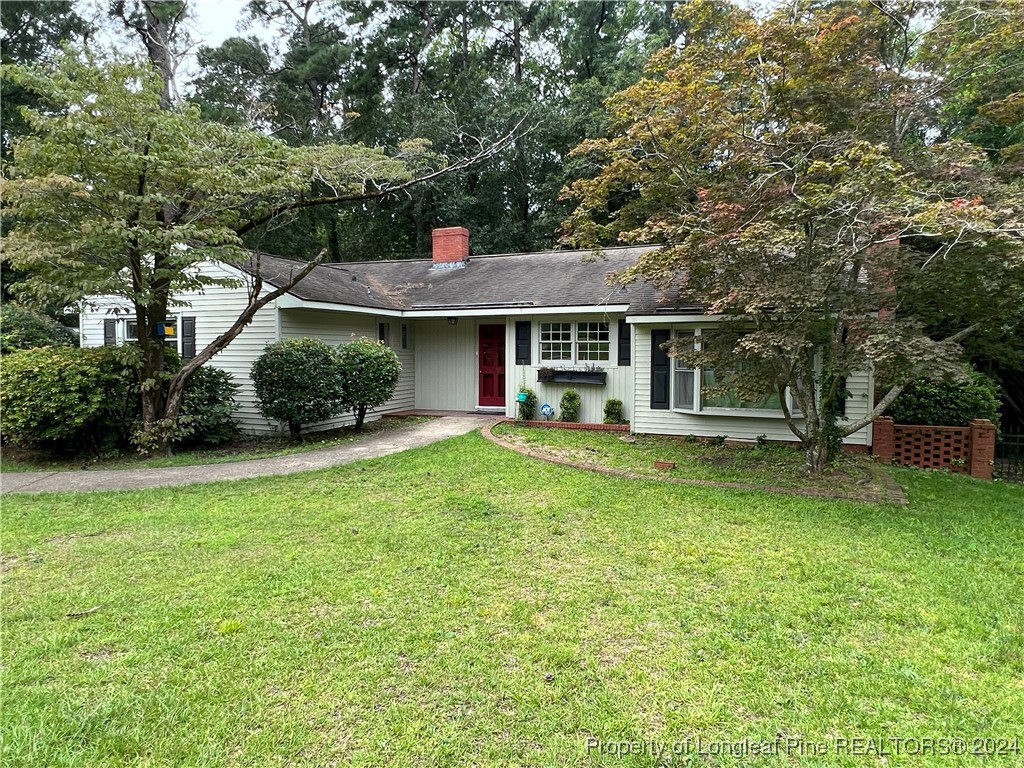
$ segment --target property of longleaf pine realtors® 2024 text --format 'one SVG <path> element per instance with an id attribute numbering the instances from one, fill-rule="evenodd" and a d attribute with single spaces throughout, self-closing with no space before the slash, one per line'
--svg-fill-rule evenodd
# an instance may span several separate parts
<path id="1" fill-rule="evenodd" d="M 813 756 L 833 755 L 886 757 L 900 755 L 940 756 L 949 755 L 998 756 L 1015 756 L 1021 754 L 1020 738 L 973 737 L 855 736 L 816 740 L 795 736 L 780 736 L 773 740 L 747 739 L 733 740 L 707 740 L 700 737 L 689 737 L 675 742 L 661 742 L 653 740 L 605 741 L 590 736 L 585 743 L 587 752 L 617 756 L 653 756 L 659 765 L 673 757 L 689 755 L 742 757 L 776 755 Z"/>

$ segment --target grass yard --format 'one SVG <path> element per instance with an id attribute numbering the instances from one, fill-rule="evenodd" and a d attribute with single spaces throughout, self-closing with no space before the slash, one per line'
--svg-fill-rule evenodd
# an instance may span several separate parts
<path id="1" fill-rule="evenodd" d="M 58 457 L 36 450 L 5 446 L 0 464 L 4 472 L 47 471 L 97 469 L 136 469 L 217 464 L 295 454 L 339 445 L 357 440 L 365 436 L 429 421 L 434 417 L 411 416 L 398 418 L 386 418 L 366 423 L 361 433 L 349 427 L 306 434 L 302 443 L 295 443 L 287 436 L 247 436 L 233 443 L 218 447 L 181 450 L 170 456 L 143 457 L 133 454 L 100 459 L 95 457 L 75 458 Z"/>
<path id="2" fill-rule="evenodd" d="M 802 738 L 826 743 L 825 756 L 682 755 L 670 764 L 701 766 L 1021 765 L 1024 756 L 836 755 L 831 738 L 1024 737 L 1024 488 L 909 470 L 894 472 L 911 499 L 907 508 L 605 477 L 528 459 L 471 434 L 412 452 L 304 475 L 154 491 L 3 499 L 3 766 L 653 766 L 651 754 L 625 755 L 609 742 L 645 739 L 668 743 Z M 587 748 L 587 738 L 606 741 L 604 751 Z"/>
<path id="3" fill-rule="evenodd" d="M 731 445 L 715 444 L 711 441 L 652 435 L 626 435 L 621 433 L 518 426 L 510 423 L 500 423 L 493 429 L 494 434 L 507 441 L 557 457 L 588 465 L 618 469 L 660 478 L 675 477 L 716 482 L 737 482 L 793 488 L 804 488 L 852 493 L 878 491 L 879 467 L 865 455 L 841 454 L 836 468 L 818 477 L 807 478 L 803 473 L 804 453 L 797 447 L 774 443 L 759 445 Z M 678 465 L 673 470 L 656 470 L 653 465 L 655 460 L 673 461 Z"/>

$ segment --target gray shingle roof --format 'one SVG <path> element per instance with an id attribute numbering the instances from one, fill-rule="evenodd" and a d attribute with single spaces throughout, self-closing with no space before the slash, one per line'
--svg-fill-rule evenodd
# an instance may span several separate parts
<path id="1" fill-rule="evenodd" d="M 431 259 L 335 263 L 319 265 L 289 292 L 303 300 L 391 310 L 449 310 L 487 308 L 530 308 L 618 305 L 629 304 L 629 314 L 652 314 L 667 306 L 663 294 L 644 282 L 625 286 L 606 283 L 606 274 L 634 264 L 637 258 L 652 246 L 604 249 L 596 259 L 591 251 L 556 251 L 471 257 L 465 268 L 433 269 Z M 304 263 L 259 253 L 246 268 L 253 271 L 257 257 L 265 281 L 278 287 Z"/>

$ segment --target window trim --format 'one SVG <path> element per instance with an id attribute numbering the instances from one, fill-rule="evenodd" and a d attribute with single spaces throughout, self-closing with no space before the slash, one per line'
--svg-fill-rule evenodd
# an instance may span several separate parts
<path id="1" fill-rule="evenodd" d="M 549 319 L 535 321 L 537 333 L 537 363 L 531 367 L 551 367 L 559 365 L 574 366 L 598 366 L 604 369 L 611 367 L 619 367 L 617 360 L 618 346 L 613 329 L 615 322 L 610 318 L 573 320 Z M 587 341 L 582 343 L 593 344 L 608 343 L 607 357 L 603 359 L 583 359 L 579 357 L 580 326 L 586 324 L 602 324 L 607 326 L 607 342 L 595 341 Z M 544 325 L 569 326 L 569 341 L 544 341 Z M 552 359 L 545 357 L 543 344 L 569 344 L 569 358 Z"/>
<path id="2" fill-rule="evenodd" d="M 571 321 L 563 321 L 538 321 L 538 361 L 542 364 L 558 363 L 567 364 L 575 364 L 574 354 L 574 331 L 575 323 Z M 545 340 L 544 336 L 545 332 L 544 326 L 568 326 L 568 340 L 562 340 L 554 341 L 550 339 Z M 563 346 L 562 345 L 568 344 L 569 357 L 550 358 L 545 355 L 544 344 Z"/>
<path id="3" fill-rule="evenodd" d="M 693 370 L 694 376 L 693 409 L 675 407 L 677 365 L 679 358 L 670 355 L 671 367 L 669 401 L 670 401 L 670 411 L 685 415 L 734 416 L 748 416 L 758 418 L 783 418 L 783 411 L 781 407 L 777 409 L 705 406 L 702 389 L 704 367 L 685 368 L 681 370 Z M 671 328 L 673 341 L 681 333 L 692 330 L 695 348 L 699 341 L 704 326 L 696 326 L 691 329 Z M 785 395 L 790 412 L 795 418 L 800 418 L 800 414 L 793 411 L 795 399 L 791 390 L 787 387 Z"/>
<path id="4" fill-rule="evenodd" d="M 164 338 L 163 342 L 168 345 L 172 345 L 176 352 L 181 353 L 181 315 L 177 314 L 172 314 L 163 321 L 164 324 L 173 324 L 176 331 L 174 337 L 170 339 Z M 137 320 L 128 318 L 123 318 L 123 342 L 126 344 L 138 343 L 139 340 L 137 331 L 138 325 Z M 131 326 L 135 326 L 136 331 L 135 335 L 129 335 L 129 330 Z"/>

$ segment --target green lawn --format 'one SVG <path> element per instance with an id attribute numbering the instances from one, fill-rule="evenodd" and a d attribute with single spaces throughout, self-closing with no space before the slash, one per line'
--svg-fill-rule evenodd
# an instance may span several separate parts
<path id="1" fill-rule="evenodd" d="M 660 478 L 673 477 L 718 482 L 737 482 L 757 485 L 832 491 L 846 493 L 882 493 L 884 489 L 879 482 L 879 467 L 866 455 L 845 453 L 840 455 L 835 467 L 818 477 L 807 477 L 803 471 L 805 456 L 801 449 L 781 443 L 724 445 L 712 441 L 653 435 L 625 435 L 621 433 L 518 426 L 510 423 L 500 423 L 493 429 L 494 434 L 509 442 L 582 464 L 628 471 Z M 676 468 L 669 470 L 654 469 L 654 460 L 676 461 Z"/>
<path id="2" fill-rule="evenodd" d="M 415 417 L 386 418 L 366 423 L 361 433 L 350 427 L 306 434 L 302 443 L 295 443 L 287 436 L 249 436 L 229 445 L 213 448 L 200 448 L 176 451 L 172 456 L 143 457 L 133 454 L 100 459 L 93 457 L 55 457 L 40 451 L 8 446 L 4 448 L 0 467 L 5 472 L 78 470 L 87 469 L 134 469 L 187 466 L 224 463 L 288 455 L 326 448 L 354 441 L 368 435 L 430 421 L 433 417 Z"/>
<path id="3" fill-rule="evenodd" d="M 907 508 L 604 477 L 529 459 L 470 435 L 388 458 L 290 477 L 140 492 L 4 498 L 3 509 L 3 766 L 11 766 L 653 766 L 651 756 L 587 752 L 586 739 L 724 740 L 792 738 L 1024 737 L 1024 488 L 909 470 L 895 472 L 911 500 Z M 681 757 L 673 764 L 701 766 L 1020 765 L 1024 757 L 850 756 Z"/>

